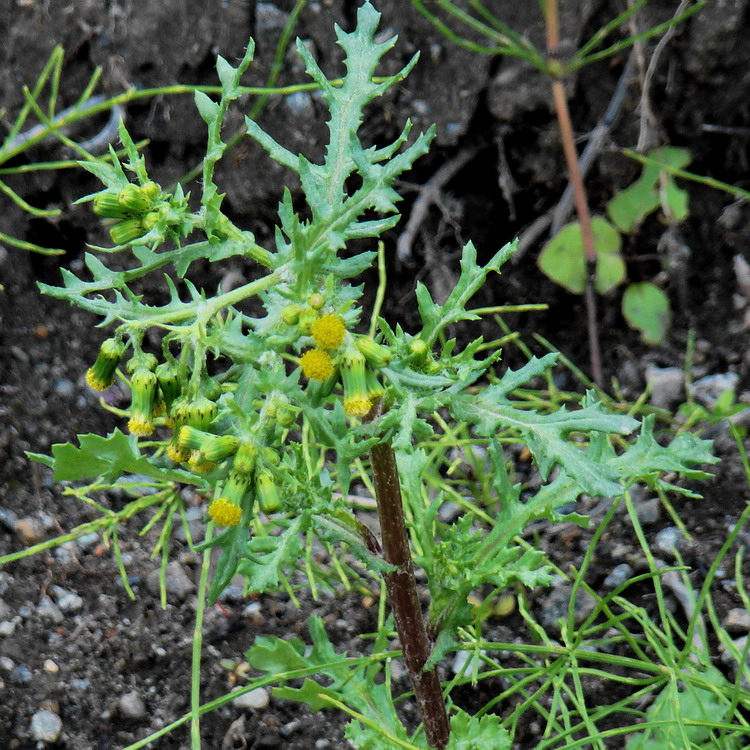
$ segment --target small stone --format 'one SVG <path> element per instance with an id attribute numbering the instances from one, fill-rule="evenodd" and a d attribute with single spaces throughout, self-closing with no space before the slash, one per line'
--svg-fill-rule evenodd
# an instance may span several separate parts
<path id="1" fill-rule="evenodd" d="M 540 615 L 540 621 L 547 628 L 557 628 L 560 619 L 567 619 L 572 586 L 562 585 L 555 589 L 545 598 Z M 594 598 L 582 589 L 577 591 L 574 607 L 574 622 L 579 625 L 593 610 L 596 605 Z"/>
<path id="2" fill-rule="evenodd" d="M 736 391 L 739 380 L 739 374 L 734 372 L 727 372 L 706 376 L 692 383 L 690 391 L 693 398 L 709 409 L 714 407 L 716 402 L 723 392 L 728 391 Z"/>
<path id="3" fill-rule="evenodd" d="M 166 571 L 165 582 L 167 594 L 174 597 L 179 601 L 184 601 L 194 590 L 194 585 L 181 565 L 176 562 L 170 562 L 167 566 Z M 146 581 L 146 585 L 149 591 L 153 594 L 158 595 L 160 591 L 160 570 L 157 569 L 148 574 Z"/>
<path id="4" fill-rule="evenodd" d="M 4 621 L 0 622 L 0 637 L 9 637 L 13 635 L 16 626 L 16 622 L 12 620 L 8 621 Z"/>
<path id="5" fill-rule="evenodd" d="M 12 683 L 17 684 L 25 684 L 31 682 L 33 678 L 33 675 L 30 669 L 24 664 L 19 664 L 11 670 L 9 678 Z"/>
<path id="6" fill-rule="evenodd" d="M 58 395 L 65 398 L 72 396 L 75 391 L 75 386 L 71 381 L 63 378 L 56 380 L 53 386 L 54 392 Z"/>
<path id="7" fill-rule="evenodd" d="M 643 524 L 651 524 L 659 521 L 661 514 L 661 502 L 659 498 L 652 498 L 641 501 L 636 505 L 636 511 L 639 521 Z"/>
<path id="8" fill-rule="evenodd" d="M 91 684 L 89 679 L 85 678 L 75 678 L 70 681 L 71 686 L 76 690 L 80 692 L 85 692 L 89 689 Z"/>
<path id="9" fill-rule="evenodd" d="M 268 707 L 270 699 L 267 691 L 261 687 L 250 691 L 239 696 L 232 701 L 234 705 L 241 709 L 245 709 L 262 710 Z"/>
<path id="10" fill-rule="evenodd" d="M 731 633 L 750 632 L 750 614 L 743 608 L 733 608 L 728 611 L 723 624 L 726 629 Z"/>
<path id="11" fill-rule="evenodd" d="M 0 527 L 4 528 L 8 531 L 14 532 L 16 524 L 18 523 L 18 518 L 15 512 L 6 508 L 0 507 Z"/>
<path id="12" fill-rule="evenodd" d="M 57 674 L 59 671 L 59 666 L 54 661 L 50 659 L 46 659 L 43 664 L 43 667 L 46 672 L 52 674 Z"/>
<path id="13" fill-rule="evenodd" d="M 471 651 L 463 650 L 456 653 L 451 663 L 450 668 L 454 675 L 462 674 L 465 676 L 472 676 L 475 666 L 478 671 L 482 663 L 478 655 Z M 483 649 L 480 654 L 486 653 Z"/>
<path id="14" fill-rule="evenodd" d="M 652 546 L 655 551 L 675 558 L 675 550 L 679 551 L 683 541 L 683 535 L 679 528 L 671 526 L 663 529 L 657 533 Z"/>
<path id="15" fill-rule="evenodd" d="M 609 589 L 614 589 L 626 582 L 633 574 L 633 569 L 628 563 L 621 563 L 614 567 L 603 581 L 603 586 Z"/>
<path id="16" fill-rule="evenodd" d="M 684 395 L 684 374 L 681 368 L 676 367 L 660 368 L 649 366 L 646 370 L 646 380 L 651 389 L 650 400 L 651 404 L 659 408 L 669 408 L 682 400 Z"/>
<path id="17" fill-rule="evenodd" d="M 73 565 L 77 560 L 77 553 L 78 549 L 75 541 L 68 541 L 56 547 L 53 554 L 59 562 L 65 565 Z"/>
<path id="18" fill-rule="evenodd" d="M 13 611 L 9 605 L 2 599 L 0 599 L 0 620 L 10 619 L 12 615 Z"/>
<path id="19" fill-rule="evenodd" d="M 44 537 L 44 531 L 40 522 L 36 519 L 28 517 L 17 520 L 14 530 L 24 545 L 31 545 L 39 543 Z"/>
<path id="20" fill-rule="evenodd" d="M 57 604 L 62 612 L 67 615 L 75 614 L 81 611 L 84 605 L 83 599 L 78 595 L 72 592 L 63 589 L 59 587 L 55 587 L 56 591 Z"/>
<path id="21" fill-rule="evenodd" d="M 98 532 L 92 532 L 78 537 L 75 541 L 76 545 L 83 551 L 87 552 L 94 548 L 100 539 Z"/>
<path id="22" fill-rule="evenodd" d="M 14 667 L 15 663 L 10 657 L 4 656 L 0 656 L 0 670 L 7 672 L 11 672 Z"/>
<path id="23" fill-rule="evenodd" d="M 48 597 L 48 596 L 44 596 L 37 606 L 37 613 L 43 618 L 51 621 L 56 624 L 61 624 L 64 619 L 64 615 L 58 606 Z"/>
<path id="24" fill-rule="evenodd" d="M 39 742 L 52 743 L 56 742 L 60 737 L 62 729 L 62 719 L 56 714 L 46 709 L 38 711 L 32 716 L 30 728 L 31 733 L 34 739 Z"/>
<path id="25" fill-rule="evenodd" d="M 140 695 L 137 691 L 132 691 L 120 697 L 118 704 L 119 713 L 125 718 L 136 720 L 144 718 L 147 712 L 146 707 Z"/>

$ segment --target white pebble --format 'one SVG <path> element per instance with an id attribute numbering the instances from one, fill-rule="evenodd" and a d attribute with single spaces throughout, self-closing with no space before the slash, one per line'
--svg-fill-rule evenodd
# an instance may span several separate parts
<path id="1" fill-rule="evenodd" d="M 233 700 L 234 705 L 241 709 L 248 709 L 261 710 L 266 708 L 269 704 L 270 699 L 267 691 L 261 687 L 250 691 L 239 696 Z"/>
<path id="2" fill-rule="evenodd" d="M 62 729 L 62 721 L 58 715 L 48 710 L 41 710 L 32 715 L 30 730 L 34 739 L 40 742 L 53 743 L 59 739 Z"/>

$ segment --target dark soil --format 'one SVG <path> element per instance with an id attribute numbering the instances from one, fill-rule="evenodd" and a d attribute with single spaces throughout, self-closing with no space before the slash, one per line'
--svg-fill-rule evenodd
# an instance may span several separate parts
<path id="1" fill-rule="evenodd" d="M 0 574 L 0 620 L 17 623 L 0 641 L 0 748 L 33 748 L 29 719 L 44 706 L 61 715 L 64 726 L 58 748 L 121 748 L 183 715 L 189 708 L 190 652 L 195 596 L 188 590 L 161 609 L 146 580 L 160 563 L 147 557 L 156 539 L 128 525 L 119 538 L 137 600 L 127 599 L 112 554 L 97 540 L 87 547 L 74 542 L 9 565 Z M 460 246 L 471 238 L 485 258 L 556 205 L 567 183 L 547 81 L 514 59 L 475 55 L 448 42 L 405 0 L 378 0 L 383 28 L 400 36 L 386 67 L 393 73 L 418 49 L 423 56 L 409 79 L 374 108 L 363 130 L 374 142 L 392 139 L 408 116 L 419 131 L 436 121 L 439 133 L 431 153 L 405 178 L 402 231 L 417 192 L 443 164 L 471 150 L 467 163 L 443 188 L 415 236 L 410 258 L 390 260 L 386 316 L 414 325 L 413 283 L 419 278 L 440 294 L 455 277 Z M 84 171 L 30 172 L 7 183 L 34 206 L 63 209 L 57 219 L 29 218 L 7 199 L 2 202 L 2 233 L 67 251 L 52 259 L 0 246 L 0 556 L 62 533 L 99 515 L 54 485 L 47 470 L 25 456 L 88 432 L 106 434 L 117 422 L 100 408 L 82 378 L 103 337 L 93 317 L 37 292 L 36 282 L 58 283 L 61 267 L 80 272 L 85 244 L 107 244 L 106 233 L 86 208 L 71 202 L 99 187 Z M 59 108 L 73 104 L 97 65 L 103 68 L 100 90 L 113 95 L 128 86 L 149 87 L 179 82 L 215 84 L 215 54 L 236 60 L 251 34 L 258 49 L 247 80 L 262 86 L 293 2 L 216 2 L 48 2 L 0 0 L 1 135 L 23 104 L 22 86 L 31 86 L 56 43 L 66 48 Z M 643 390 L 647 366 L 682 368 L 690 329 L 698 339 L 692 378 L 736 372 L 738 395 L 748 391 L 748 300 L 734 273 L 734 256 L 749 258 L 750 209 L 726 193 L 687 183 L 692 215 L 676 230 L 651 217 L 625 247 L 630 279 L 660 282 L 674 303 L 674 322 L 664 344 L 650 348 L 623 322 L 617 293 L 598 301 L 605 379 L 632 400 Z M 708 6 L 678 29 L 655 65 L 646 135 L 652 145 L 671 144 L 691 150 L 691 171 L 746 188 L 750 147 L 748 0 L 731 0 Z M 313 611 L 324 618 L 338 650 L 362 650 L 361 633 L 373 632 L 377 615 L 352 594 L 293 606 L 287 598 L 263 597 L 248 615 L 248 600 L 227 598 L 207 612 L 202 691 L 203 702 L 222 695 L 233 685 L 220 659 L 239 660 L 258 634 L 306 638 L 306 620 Z M 539 332 L 585 371 L 589 360 L 583 303 L 547 280 L 535 266 L 544 234 L 492 281 L 479 305 L 546 301 L 549 310 L 506 319 L 538 353 L 545 353 L 531 336 Z M 244 712 L 230 705 L 204 717 L 205 748 L 343 748 L 343 717 L 331 712 L 317 713 L 272 698 L 267 710 Z M 746 503 L 747 487 L 736 447 L 721 426 L 713 429 L 721 462 L 700 489 L 704 500 L 672 499 L 695 541 L 686 554 L 698 584 Z M 202 152 L 205 130 L 188 96 L 146 99 L 127 108 L 127 124 L 134 139 L 151 139 L 146 155 L 155 180 L 167 185 L 194 166 Z M 287 174 L 247 138 L 226 158 L 218 177 L 232 218 L 264 243 L 272 234 L 276 206 Z M 586 180 L 594 213 L 640 173 L 617 149 L 637 145 L 642 102 L 637 72 L 608 141 Z M 314 96 L 270 99 L 258 120 L 281 142 L 315 160 L 325 144 L 325 114 Z M 581 143 L 601 119 L 627 59 L 628 51 L 585 69 L 568 83 L 572 115 Z M 294 32 L 310 46 L 327 72 L 338 70 L 339 50 L 333 43 L 332 23 L 351 28 L 358 3 L 348 0 L 308 2 Z M 563 34 L 572 48 L 622 8 L 612 0 L 564 0 Z M 542 529 L 540 540 L 560 567 L 579 563 L 591 532 L 559 527 Z M 636 543 L 624 522 L 601 541 L 591 582 L 594 588 Z M 502 3 L 505 22 L 543 44 L 537 3 Z M 56 585 L 83 598 L 82 608 L 61 618 L 40 604 Z M 637 19 L 641 29 L 672 17 L 676 2 L 653 0 Z M 170 555 L 194 581 L 199 560 L 176 538 Z M 203 285 L 250 270 L 234 259 L 217 273 L 204 269 Z M 303 66 L 290 50 L 279 83 L 303 81 Z M 37 146 L 28 159 L 43 162 L 68 156 L 52 141 Z M 128 719 L 120 698 L 135 690 L 144 702 L 143 715 Z M 458 702 L 473 708 L 491 698 L 485 683 L 480 696 L 465 686 L 457 694 Z M 158 742 L 158 748 L 189 748 L 184 727 Z M 521 622 L 514 617 L 497 625 L 496 640 L 512 640 Z M 731 591 L 716 594 L 720 617 L 741 602 Z M 86 139 L 103 127 L 105 116 L 69 136 Z M 646 528 L 650 536 L 672 522 L 663 510 Z M 560 369 L 559 386 L 580 388 L 572 376 Z M 518 748 L 537 746 L 532 723 Z M 686 398 L 679 392 L 663 404 L 671 409 Z M 522 355 L 509 349 L 507 363 L 517 367 Z M 384 239 L 395 249 L 399 229 Z M 665 236 L 681 251 L 667 254 Z"/>

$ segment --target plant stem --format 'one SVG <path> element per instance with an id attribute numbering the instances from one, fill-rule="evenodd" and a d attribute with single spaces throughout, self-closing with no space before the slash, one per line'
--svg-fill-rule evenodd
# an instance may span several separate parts
<path id="1" fill-rule="evenodd" d="M 563 69 L 557 57 L 559 46 L 559 13 L 557 0 L 547 0 L 545 14 L 549 58 L 548 65 L 548 73 L 552 76 L 551 81 L 554 105 L 561 136 L 561 140 L 570 182 L 573 189 L 576 210 L 581 228 L 586 274 L 586 283 L 584 295 L 587 314 L 587 324 L 592 374 L 594 382 L 601 387 L 603 382 L 596 304 L 593 282 L 596 269 L 596 253 L 587 196 L 581 172 L 566 96 L 561 76 Z"/>
<path id="2" fill-rule="evenodd" d="M 437 668 L 422 671 L 430 655 L 431 648 L 420 606 L 404 516 L 397 465 L 394 451 L 390 443 L 384 442 L 372 447 L 370 455 L 381 529 L 384 559 L 397 569 L 385 575 L 386 587 L 405 661 L 413 686 L 417 702 L 424 724 L 428 745 L 441 750 L 448 744 L 450 731 Z"/>

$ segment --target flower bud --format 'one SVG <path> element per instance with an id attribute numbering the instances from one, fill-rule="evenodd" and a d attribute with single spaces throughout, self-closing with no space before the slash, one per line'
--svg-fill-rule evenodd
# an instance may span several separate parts
<path id="1" fill-rule="evenodd" d="M 154 199 L 150 195 L 153 189 L 149 188 L 146 192 L 142 188 L 133 184 L 128 184 L 123 187 L 117 196 L 119 203 L 128 214 L 134 216 L 140 216 L 144 214 L 151 208 Z"/>
<path id="2" fill-rule="evenodd" d="M 89 368 L 86 374 L 86 380 L 90 387 L 98 391 L 103 391 L 110 387 L 113 383 L 116 370 L 120 363 L 125 350 L 125 346 L 122 342 L 115 338 L 111 338 L 104 341 L 101 346 L 95 362 L 93 366 Z"/>
<path id="3" fill-rule="evenodd" d="M 260 508 L 265 513 L 272 513 L 278 511 L 281 506 L 278 490 L 272 474 L 266 470 L 261 470 L 257 475 L 255 486 Z"/>
<path id="4" fill-rule="evenodd" d="M 358 349 L 365 357 L 369 365 L 378 369 L 388 365 L 391 360 L 393 355 L 391 349 L 376 342 L 368 336 L 357 336 L 356 343 Z"/>
<path id="5" fill-rule="evenodd" d="M 128 244 L 143 236 L 146 232 L 144 227 L 140 218 L 129 218 L 119 222 L 111 227 L 109 231 L 112 241 L 119 246 Z"/>
<path id="6" fill-rule="evenodd" d="M 167 362 L 162 363 L 156 367 L 155 372 L 158 381 L 160 393 L 165 402 L 167 410 L 170 410 L 173 403 L 181 394 L 182 386 L 179 365 L 175 362 Z"/>
<path id="7" fill-rule="evenodd" d="M 303 309 L 300 313 L 298 321 L 298 329 L 301 334 L 308 335 L 311 333 L 313 325 L 318 318 L 317 312 L 311 309 Z"/>
<path id="8" fill-rule="evenodd" d="M 120 203 L 117 195 L 110 191 L 106 191 L 95 196 L 93 203 L 93 210 L 96 215 L 103 218 L 115 218 L 119 219 L 128 217 L 128 211 Z"/>
<path id="9" fill-rule="evenodd" d="M 257 456 L 257 448 L 252 443 L 244 442 L 239 446 L 234 458 L 233 465 L 233 471 L 248 477 L 254 472 Z"/>
<path id="10" fill-rule="evenodd" d="M 249 478 L 235 472 L 230 472 L 229 477 L 220 494 L 213 500 L 208 509 L 208 514 L 212 521 L 220 526 L 235 526 L 240 522 L 242 514 L 242 502 L 247 492 L 249 485 Z"/>
<path id="11" fill-rule="evenodd" d="M 321 310 L 325 303 L 325 299 L 323 295 L 319 293 L 314 293 L 308 298 L 307 303 L 312 310 Z"/>
<path id="12" fill-rule="evenodd" d="M 350 416 L 364 418 L 370 411 L 373 405 L 370 399 L 366 375 L 367 371 L 365 357 L 358 349 L 350 348 L 345 353 L 341 363 L 341 373 L 344 389 L 344 410 Z"/>
<path id="13" fill-rule="evenodd" d="M 273 449 L 269 447 L 265 446 L 262 449 L 262 458 L 265 463 L 275 467 L 279 466 L 281 461 L 279 454 Z"/>
<path id="14" fill-rule="evenodd" d="M 298 324 L 301 313 L 303 309 L 300 305 L 290 304 L 283 308 L 281 315 L 281 317 L 284 323 L 290 326 Z"/>
<path id="15" fill-rule="evenodd" d="M 161 194 L 161 187 L 156 183 L 152 181 L 147 181 L 140 189 L 141 193 L 149 200 L 151 201 L 150 205 L 152 205 Z"/>
<path id="16" fill-rule="evenodd" d="M 156 369 L 158 362 L 157 358 L 152 354 L 140 351 L 135 353 L 131 359 L 127 363 L 126 368 L 129 374 L 132 374 L 139 369 L 146 369 L 153 372 Z"/>
<path id="17" fill-rule="evenodd" d="M 218 413 L 218 407 L 216 403 L 201 395 L 196 397 L 185 402 L 184 409 L 185 424 L 192 426 L 200 430 L 207 430 L 217 415 Z"/>
<path id="18" fill-rule="evenodd" d="M 154 429 L 153 418 L 153 409 L 156 392 L 157 380 L 153 372 L 145 368 L 137 369 L 131 379 L 132 400 L 131 405 L 131 414 L 128 424 L 128 428 L 131 433 L 141 436 L 147 436 L 153 433 Z"/>

